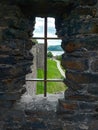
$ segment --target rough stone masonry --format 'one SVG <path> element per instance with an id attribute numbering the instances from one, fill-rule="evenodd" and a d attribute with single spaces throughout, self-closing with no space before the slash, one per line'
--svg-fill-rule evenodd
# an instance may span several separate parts
<path id="1" fill-rule="evenodd" d="M 25 83 L 25 77 L 27 73 L 30 73 L 30 66 L 32 65 L 33 55 L 29 52 L 34 43 L 31 42 L 32 34 L 34 29 L 35 21 L 35 17 L 55 17 L 56 32 L 58 36 L 62 41 L 62 47 L 65 52 L 62 56 L 61 64 L 66 70 L 66 78 L 64 82 L 68 87 L 67 91 L 65 92 L 64 99 L 60 99 L 58 102 L 58 106 L 57 111 L 58 116 L 64 123 L 62 130 L 98 130 L 98 0 L 75 0 L 77 1 L 71 0 L 20 0 L 1 0 L 0 3 L 0 130 L 35 130 L 32 126 L 29 129 L 28 124 L 25 126 L 27 119 L 23 110 L 19 111 L 13 110 L 13 105 L 15 105 L 15 102 L 20 100 L 21 96 L 25 91 L 25 89 L 23 86 Z M 45 128 L 35 128 L 38 130 Z M 11 127 L 13 123 L 14 127 Z M 55 126 L 54 130 L 57 130 Z M 17 126 L 17 121 L 19 123 Z M 37 124 L 40 126 L 40 123 Z M 34 122 L 34 120 L 31 121 Z"/>

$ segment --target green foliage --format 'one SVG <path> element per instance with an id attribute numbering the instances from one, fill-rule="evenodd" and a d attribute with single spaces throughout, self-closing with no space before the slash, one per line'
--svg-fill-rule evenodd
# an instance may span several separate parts
<path id="1" fill-rule="evenodd" d="M 56 60 L 57 60 L 61 61 L 62 55 L 58 55 L 60 56 L 55 56 Z"/>
<path id="2" fill-rule="evenodd" d="M 47 63 L 48 61 L 47 66 L 47 74 L 48 78 L 57 78 L 55 79 L 59 78 L 59 80 L 62 76 L 57 67 L 57 63 L 53 60 L 52 59 L 48 59 Z"/>
<path id="3" fill-rule="evenodd" d="M 48 59 L 49 58 L 52 58 L 53 56 L 52 52 L 49 51 L 47 54 Z"/>
<path id="4" fill-rule="evenodd" d="M 38 41 L 36 39 L 32 39 L 32 41 L 34 44 L 38 44 Z"/>
<path id="5" fill-rule="evenodd" d="M 56 66 L 56 62 L 51 59 L 48 58 L 48 62 L 47 60 L 48 64 L 47 69 L 47 78 L 50 79 L 62 79 L 62 76 L 59 71 L 57 67 Z M 64 84 L 63 82 L 47 82 L 47 92 L 50 93 L 56 93 L 62 91 L 63 91 L 67 88 Z M 44 83 L 42 82 L 38 82 L 37 85 L 37 94 L 43 94 L 44 92 Z M 44 78 L 44 70 L 40 69 L 38 71 L 38 78 Z"/>
<path id="6" fill-rule="evenodd" d="M 44 92 L 44 82 L 37 82 L 37 94 L 43 94 Z M 38 69 L 37 74 L 37 78 L 39 78 L 43 79 L 44 77 L 44 70 L 40 69 Z"/>

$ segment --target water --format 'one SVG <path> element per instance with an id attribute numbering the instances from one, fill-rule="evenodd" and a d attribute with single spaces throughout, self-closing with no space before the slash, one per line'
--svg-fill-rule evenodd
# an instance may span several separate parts
<path id="1" fill-rule="evenodd" d="M 52 56 L 58 56 L 63 54 L 65 52 L 63 51 L 52 51 L 50 52 L 54 55 Z"/>

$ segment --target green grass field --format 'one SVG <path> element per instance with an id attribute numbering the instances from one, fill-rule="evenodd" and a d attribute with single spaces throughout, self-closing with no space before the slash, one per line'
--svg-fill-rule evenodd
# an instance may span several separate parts
<path id="1" fill-rule="evenodd" d="M 58 69 L 56 65 L 56 62 L 50 59 L 48 59 L 47 62 L 47 78 L 50 79 L 63 79 L 63 78 Z M 47 92 L 50 93 L 56 93 L 62 91 L 64 91 L 67 87 L 63 84 L 65 83 L 59 82 L 47 82 Z M 44 82 L 37 82 L 37 94 L 43 94 L 44 92 Z M 37 73 L 38 77 L 39 78 L 44 78 L 44 71 L 42 69 L 38 69 L 38 75 Z"/>

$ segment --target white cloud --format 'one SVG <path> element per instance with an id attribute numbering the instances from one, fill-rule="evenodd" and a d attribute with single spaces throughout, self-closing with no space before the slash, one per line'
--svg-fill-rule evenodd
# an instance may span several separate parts
<path id="1" fill-rule="evenodd" d="M 61 40 L 48 40 L 47 43 L 48 41 L 48 45 L 61 45 Z"/>
<path id="2" fill-rule="evenodd" d="M 44 25 L 44 19 L 42 18 L 36 18 L 36 23 L 35 27 L 37 28 Z"/>
<path id="3" fill-rule="evenodd" d="M 54 27 L 55 29 L 55 19 L 53 18 L 48 18 L 48 27 Z"/>
<path id="4" fill-rule="evenodd" d="M 40 43 L 44 43 L 44 40 L 39 40 L 41 39 L 37 40 L 39 44 Z"/>
<path id="5" fill-rule="evenodd" d="M 42 18 L 36 18 L 36 20 L 35 29 L 33 33 L 33 37 L 44 37 L 44 19 Z M 55 24 L 55 19 L 53 18 L 48 18 L 48 37 L 58 37 L 54 34 L 56 33 Z M 61 40 L 48 40 L 48 45 L 60 45 L 61 44 Z M 38 40 L 39 43 L 44 43 L 44 40 Z"/>
<path id="6" fill-rule="evenodd" d="M 61 45 L 61 40 L 48 40 L 47 42 L 49 47 L 50 44 L 51 45 Z M 40 43 L 44 43 L 44 40 L 37 40 L 39 44 Z"/>

